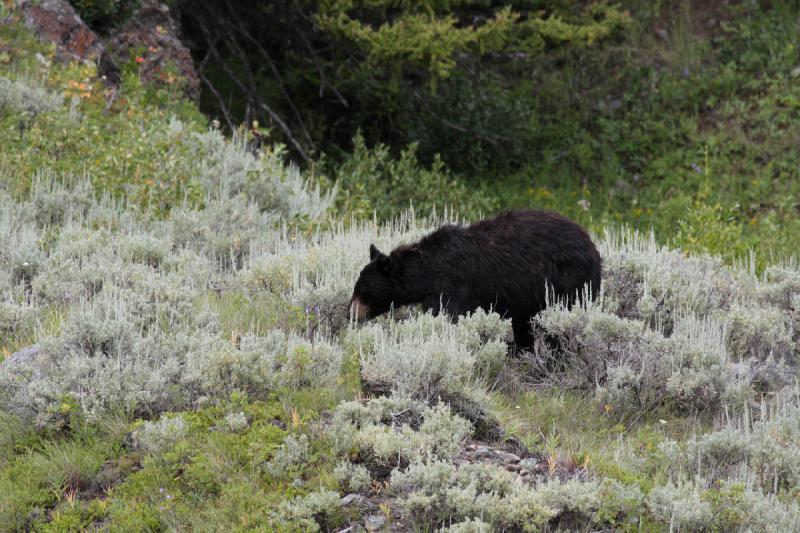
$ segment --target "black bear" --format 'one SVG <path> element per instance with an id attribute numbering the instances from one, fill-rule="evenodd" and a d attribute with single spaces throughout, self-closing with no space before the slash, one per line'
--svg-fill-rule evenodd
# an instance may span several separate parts
<path id="1" fill-rule="evenodd" d="M 532 343 L 531 318 L 547 305 L 547 292 L 571 305 L 582 296 L 587 284 L 592 300 L 601 288 L 601 257 L 586 231 L 581 226 L 558 214 L 544 211 L 513 211 L 468 226 L 446 225 L 431 233 L 415 244 L 399 246 L 387 256 L 371 244 L 370 262 L 360 273 L 350 303 L 350 312 L 357 320 L 365 320 L 387 312 L 391 307 L 420 303 L 427 311 L 445 312 L 454 317 L 479 308 L 491 309 L 503 316 L 511 318 L 516 349 L 528 349 Z"/>

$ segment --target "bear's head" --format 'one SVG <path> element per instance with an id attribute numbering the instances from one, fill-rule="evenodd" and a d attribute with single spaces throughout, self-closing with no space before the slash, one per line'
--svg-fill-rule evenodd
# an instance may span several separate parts
<path id="1" fill-rule="evenodd" d="M 367 320 L 387 312 L 396 298 L 396 282 L 395 277 L 397 266 L 394 258 L 380 252 L 374 245 L 370 245 L 369 251 L 370 261 L 362 270 L 355 285 L 349 308 L 351 316 L 360 321 Z"/>

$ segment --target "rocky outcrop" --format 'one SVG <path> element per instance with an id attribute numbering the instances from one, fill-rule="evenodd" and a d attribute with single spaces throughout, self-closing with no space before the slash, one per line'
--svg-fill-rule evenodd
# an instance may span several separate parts
<path id="1" fill-rule="evenodd" d="M 182 82 L 185 93 L 197 102 L 200 94 L 200 81 L 195 70 L 192 58 L 189 51 L 178 38 L 178 27 L 167 6 L 159 1 L 145 0 L 138 12 L 133 15 L 124 26 L 114 32 L 109 42 L 109 47 L 115 56 L 124 61 L 129 59 L 132 49 L 142 52 L 136 57 L 142 80 L 149 83 L 169 85 Z M 174 75 L 176 69 L 180 79 Z"/>
<path id="2" fill-rule="evenodd" d="M 24 24 L 36 33 L 38 37 L 44 41 L 55 43 L 57 47 L 57 55 L 64 60 L 96 60 L 103 54 L 104 46 L 97 36 L 83 21 L 69 3 L 65 0 L 43 0 L 37 1 L 23 0 L 18 3 L 19 13 Z"/>
<path id="3" fill-rule="evenodd" d="M 119 63 L 128 61 L 135 51 L 141 79 L 147 83 L 181 86 L 188 97 L 198 101 L 200 93 L 200 83 L 189 51 L 178 38 L 178 27 L 167 6 L 155 0 L 144 0 L 141 7 L 121 28 L 114 30 L 105 44 L 85 23 L 66 0 L 20 0 L 17 5 L 18 16 L 27 27 L 33 30 L 41 40 L 57 44 L 57 58 L 64 60 L 98 61 L 98 74 L 110 85 L 117 86 L 120 81 Z"/>

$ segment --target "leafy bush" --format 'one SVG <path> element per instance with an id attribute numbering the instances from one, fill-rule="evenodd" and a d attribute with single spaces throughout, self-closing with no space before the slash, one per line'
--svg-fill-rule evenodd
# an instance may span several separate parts
<path id="1" fill-rule="evenodd" d="M 374 214 L 381 220 L 387 220 L 412 207 L 422 213 L 431 213 L 435 208 L 455 210 L 463 216 L 476 218 L 483 214 L 491 213 L 497 209 L 497 202 L 459 181 L 445 169 L 444 164 L 437 156 L 428 169 L 417 161 L 417 145 L 411 145 L 400 153 L 399 158 L 395 158 L 387 146 L 380 144 L 369 149 L 360 133 L 354 140 L 353 152 L 336 169 L 335 177 L 342 190 L 339 206 L 340 211 L 360 217 L 368 217 Z"/>

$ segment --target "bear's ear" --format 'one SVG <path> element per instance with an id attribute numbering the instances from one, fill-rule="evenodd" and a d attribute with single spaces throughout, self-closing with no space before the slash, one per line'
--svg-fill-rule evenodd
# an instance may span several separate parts
<path id="1" fill-rule="evenodd" d="M 382 252 L 380 252 L 374 244 L 371 244 L 369 249 L 370 257 L 370 261 L 372 261 L 381 256 L 386 257 Z"/>

